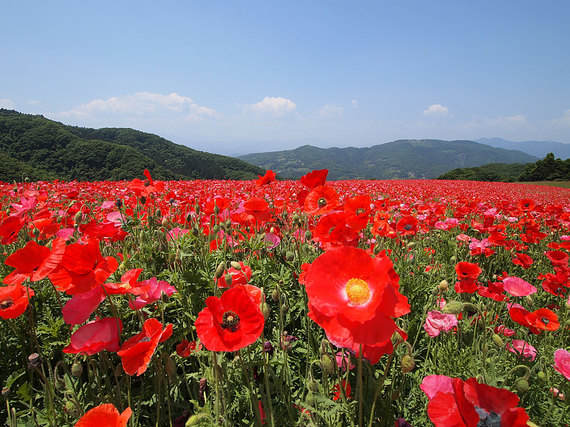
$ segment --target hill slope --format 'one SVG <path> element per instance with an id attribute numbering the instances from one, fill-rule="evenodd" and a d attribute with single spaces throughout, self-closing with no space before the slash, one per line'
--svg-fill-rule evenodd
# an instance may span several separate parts
<path id="1" fill-rule="evenodd" d="M 332 148 L 324 149 L 306 145 L 293 150 L 265 153 L 256 153 L 238 157 L 243 160 L 266 169 L 271 169 L 281 176 L 295 179 L 314 169 L 329 169 L 329 179 L 389 179 L 434 178 L 454 168 L 479 166 L 491 161 L 505 163 L 524 163 L 535 162 L 537 158 L 522 152 L 496 148 L 471 141 L 413 140 L 400 140 L 389 143 L 362 148 Z"/>
<path id="2" fill-rule="evenodd" d="M 141 176 L 143 170 L 147 168 L 156 179 L 254 179 L 265 171 L 235 158 L 198 151 L 172 142 L 155 135 L 130 129 L 93 129 L 68 126 L 45 118 L 41 116 L 22 114 L 12 110 L 0 109 L 0 162 L 11 165 L 0 168 L 0 181 L 22 180 L 24 176 L 34 180 L 42 179 L 87 180 L 126 180 Z"/>
<path id="3" fill-rule="evenodd" d="M 570 144 L 551 141 L 528 141 L 516 142 L 510 141 L 500 138 L 482 138 L 477 140 L 477 142 L 499 148 L 502 148 L 512 150 L 519 150 L 537 157 L 542 158 L 549 153 L 553 153 L 557 157 L 563 159 L 570 158 Z"/>

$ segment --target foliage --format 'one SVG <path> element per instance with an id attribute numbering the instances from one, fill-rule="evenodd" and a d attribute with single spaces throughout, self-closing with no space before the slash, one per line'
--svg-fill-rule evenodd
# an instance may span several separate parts
<path id="1" fill-rule="evenodd" d="M 496 182 L 500 181 L 507 182 L 511 182 L 516 181 L 525 168 L 525 164 L 516 163 L 512 164 L 500 163 L 491 163 L 486 165 L 470 168 L 460 168 L 454 169 L 441 175 L 436 179 L 449 180 L 468 180 L 477 181 Z"/>
<path id="2" fill-rule="evenodd" d="M 49 180 L 54 179 L 88 181 L 111 180 L 127 180 L 140 176 L 140 171 L 146 168 L 158 179 L 254 179 L 265 172 L 259 168 L 234 158 L 198 151 L 176 144 L 158 136 L 130 129 L 92 129 L 67 126 L 40 116 L 21 114 L 12 110 L 0 109 L 0 151 L 3 166 L 0 170 L 0 182 L 21 181 L 25 178 L 32 180 Z"/>

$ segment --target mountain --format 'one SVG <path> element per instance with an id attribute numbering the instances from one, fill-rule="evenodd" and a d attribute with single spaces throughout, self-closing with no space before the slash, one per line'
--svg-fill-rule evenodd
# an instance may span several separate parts
<path id="1" fill-rule="evenodd" d="M 499 148 L 502 148 L 512 150 L 519 150 L 537 157 L 542 158 L 549 153 L 553 153 L 558 158 L 565 159 L 570 158 L 570 144 L 551 141 L 533 141 L 535 140 L 518 142 L 510 141 L 500 138 L 482 138 L 475 141 L 477 142 Z"/>
<path id="2" fill-rule="evenodd" d="M 259 174 L 265 174 L 264 170 L 235 158 L 199 151 L 177 144 L 155 135 L 130 129 L 116 128 L 91 129 L 64 125 L 39 115 L 22 114 L 12 110 L 0 109 L 0 181 L 20 181 L 27 177 L 31 180 L 50 180 L 54 179 L 95 181 L 100 180 L 129 180 L 141 176 L 143 170 L 148 168 L 154 178 L 166 180 L 179 179 L 256 179 Z"/>
<path id="3" fill-rule="evenodd" d="M 460 140 L 454 141 L 430 140 L 400 140 L 392 142 L 363 148 L 329 148 L 325 149 L 307 145 L 291 150 L 243 155 L 238 158 L 266 169 L 271 169 L 281 176 L 296 179 L 315 169 L 329 169 L 329 179 L 389 179 L 434 178 L 454 168 L 479 166 L 490 162 L 511 163 L 524 163 L 535 162 L 537 158 L 523 152 L 501 149 L 471 141 Z"/>

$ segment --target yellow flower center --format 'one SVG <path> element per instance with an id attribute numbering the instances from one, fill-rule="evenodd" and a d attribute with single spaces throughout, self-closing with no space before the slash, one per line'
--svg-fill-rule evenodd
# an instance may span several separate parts
<path id="1" fill-rule="evenodd" d="M 361 305 L 366 303 L 370 298 L 370 291 L 367 282 L 361 279 L 355 278 L 350 278 L 346 284 L 345 290 L 348 297 L 351 303 L 357 305 Z"/>

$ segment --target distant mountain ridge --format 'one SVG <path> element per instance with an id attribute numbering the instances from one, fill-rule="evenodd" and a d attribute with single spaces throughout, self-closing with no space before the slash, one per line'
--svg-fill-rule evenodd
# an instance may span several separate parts
<path id="1" fill-rule="evenodd" d="M 172 142 L 156 135 L 131 129 L 119 128 L 94 129 L 69 126 L 47 119 L 43 116 L 24 114 L 12 110 L 0 109 L 0 181 L 20 181 L 25 178 L 32 180 L 51 180 L 55 179 L 95 181 L 100 180 L 128 180 L 141 176 L 144 169 L 148 169 L 154 178 L 167 180 L 180 179 L 256 179 L 259 174 L 264 174 L 264 170 L 235 158 L 195 150 Z"/>
<path id="2" fill-rule="evenodd" d="M 322 148 L 306 145 L 291 150 L 243 155 L 238 158 L 266 169 L 271 169 L 283 177 L 296 179 L 313 169 L 329 169 L 329 179 L 418 179 L 435 178 L 450 170 L 461 167 L 475 167 L 492 162 L 499 163 L 530 163 L 539 159 L 525 152 L 498 148 L 468 140 L 449 141 L 426 139 L 428 140 L 400 140 L 364 148 L 349 147 L 345 148 Z"/>
<path id="3" fill-rule="evenodd" d="M 518 142 L 510 141 L 500 138 L 481 138 L 475 141 L 477 142 L 495 147 L 513 150 L 519 150 L 538 157 L 542 158 L 549 153 L 553 153 L 558 158 L 565 159 L 570 158 L 570 144 L 552 141 L 541 141 L 533 140 Z"/>

